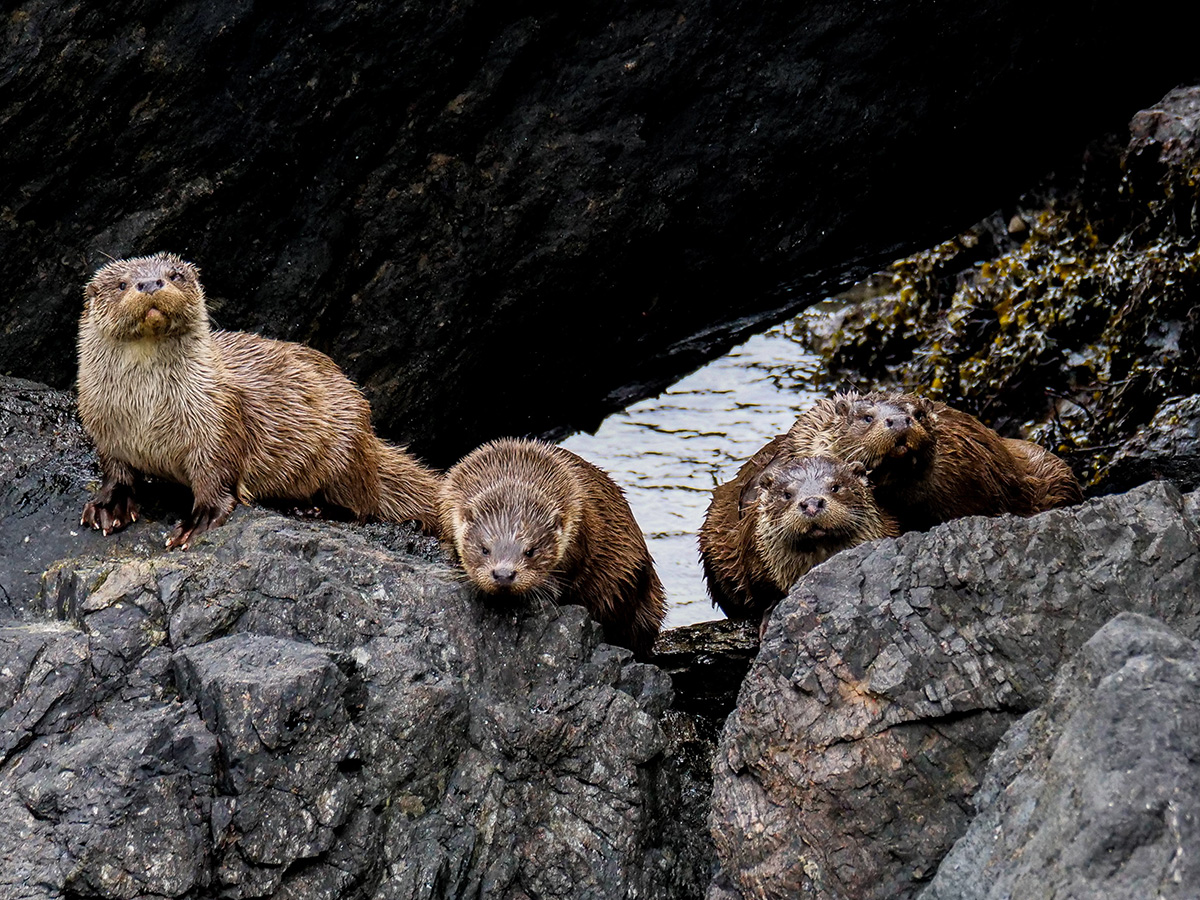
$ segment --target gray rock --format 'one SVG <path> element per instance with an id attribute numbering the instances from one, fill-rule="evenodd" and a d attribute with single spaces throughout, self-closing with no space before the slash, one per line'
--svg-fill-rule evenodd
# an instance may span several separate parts
<path id="1" fill-rule="evenodd" d="M 1200 394 L 1172 400 L 1162 404 L 1149 424 L 1143 427 L 1118 450 L 1098 479 L 1096 489 L 1103 493 L 1119 492 L 1156 478 L 1172 480 L 1187 491 L 1200 487 Z"/>
<path id="2" fill-rule="evenodd" d="M 1068 897 L 1080 900 L 1125 900 L 1195 898 L 1200 882 L 1200 766 L 1200 646 L 1152 619 L 1125 612 L 1103 627 L 1058 674 L 1046 704 L 1019 720 L 998 747 L 974 801 L 978 814 L 942 864 L 920 900 L 966 900 Z"/>
<path id="3" fill-rule="evenodd" d="M 581 607 L 500 609 L 479 601 L 426 541 L 399 525 L 360 526 L 291 519 L 261 508 L 242 509 L 187 553 L 163 551 L 160 540 L 179 498 L 155 493 L 161 513 L 107 540 L 75 525 L 94 465 L 63 394 L 9 381 L 0 385 L 0 421 L 8 438 L 0 449 L 0 469 L 21 486 L 0 497 L 0 529 L 36 536 L 0 562 L 7 598 L 0 626 L 0 897 L 376 898 L 459 897 L 695 897 L 711 874 L 712 848 L 703 832 L 711 733 L 681 713 L 666 714 L 673 695 L 668 675 L 607 644 Z"/>
<path id="4" fill-rule="evenodd" d="M 714 767 L 713 833 L 722 867 L 709 896 L 739 891 L 745 896 L 891 898 L 913 897 L 970 821 L 970 805 L 994 746 L 1016 718 L 1042 703 L 1057 670 L 1102 624 L 1124 610 L 1156 616 L 1189 637 L 1200 633 L 1200 537 L 1195 516 L 1196 500 L 1161 482 L 1029 519 L 972 518 L 841 553 L 803 578 L 770 620 L 761 650 L 742 688 L 737 709 L 726 725 Z"/>

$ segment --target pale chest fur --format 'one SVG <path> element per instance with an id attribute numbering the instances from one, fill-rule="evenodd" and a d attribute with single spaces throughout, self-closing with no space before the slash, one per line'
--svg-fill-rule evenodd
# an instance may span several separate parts
<path id="1" fill-rule="evenodd" d="M 186 337 L 191 346 L 181 347 L 178 340 L 109 341 L 82 333 L 80 342 L 79 409 L 85 427 L 103 453 L 146 473 L 188 483 L 188 456 L 221 430 L 219 406 L 213 400 L 220 367 L 210 339 Z"/>

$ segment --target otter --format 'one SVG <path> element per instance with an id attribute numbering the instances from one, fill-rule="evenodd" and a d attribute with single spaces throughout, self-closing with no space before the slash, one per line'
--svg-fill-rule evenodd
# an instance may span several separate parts
<path id="1" fill-rule="evenodd" d="M 864 465 L 830 456 L 793 457 L 780 451 L 788 436 L 779 436 L 752 457 L 732 480 L 716 488 L 699 535 L 702 564 L 711 599 L 730 618 L 766 617 L 797 579 L 833 554 L 865 542 L 899 534 L 894 518 L 879 508 L 873 496 Z"/>
<path id="2" fill-rule="evenodd" d="M 259 498 L 306 500 L 318 495 L 364 519 L 415 520 L 428 530 L 437 528 L 436 500 L 438 476 L 402 449 L 379 440 L 372 429 L 369 403 L 329 357 L 307 346 L 246 333 L 211 330 L 198 269 L 176 255 L 163 254 L 118 260 L 101 267 L 87 284 L 79 332 L 78 408 L 84 427 L 96 445 L 103 472 L 102 486 L 84 508 L 80 523 L 111 534 L 137 520 L 136 490 L 144 473 L 189 485 L 194 495 L 194 508 L 167 537 L 166 546 L 187 549 L 198 535 L 225 522 L 237 504 Z"/>
<path id="3" fill-rule="evenodd" d="M 936 438 L 933 430 L 933 403 L 927 399 L 907 394 L 843 392 L 830 399 L 822 399 L 800 416 L 788 432 L 783 445 L 783 451 L 792 456 L 827 454 L 865 465 L 875 486 L 910 481 L 928 470 L 936 450 Z"/>
<path id="4" fill-rule="evenodd" d="M 866 394 L 848 392 L 820 402 L 798 418 L 781 445 L 781 453 L 792 456 L 827 451 L 866 465 L 878 504 L 897 519 L 902 530 L 922 530 L 962 516 L 1010 514 L 1028 516 L 1071 500 L 1066 465 L 1051 454 L 1023 449 L 1028 443 L 1004 439 L 973 416 L 942 403 L 910 394 L 873 392 Z"/>
<path id="5" fill-rule="evenodd" d="M 500 439 L 477 448 L 448 470 L 442 483 L 439 500 L 442 538 L 452 556 L 460 563 L 472 583 L 487 597 L 502 600 L 528 598 L 583 605 L 602 627 L 609 641 L 632 649 L 639 658 L 647 657 L 666 613 L 663 590 L 641 532 L 619 487 L 604 472 L 568 450 L 535 440 Z"/>

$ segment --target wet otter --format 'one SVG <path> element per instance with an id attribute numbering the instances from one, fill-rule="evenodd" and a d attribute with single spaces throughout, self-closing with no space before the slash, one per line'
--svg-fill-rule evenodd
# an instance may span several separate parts
<path id="1" fill-rule="evenodd" d="M 136 487 L 143 472 L 189 485 L 196 499 L 191 513 L 169 535 L 166 546 L 186 548 L 199 534 L 226 521 L 239 500 L 248 504 L 254 497 L 306 500 L 318 494 L 360 516 L 397 521 L 415 519 L 428 529 L 436 528 L 437 475 L 401 449 L 379 440 L 371 427 L 369 403 L 329 357 L 309 347 L 246 333 L 211 331 L 198 269 L 174 255 L 161 254 L 115 261 L 100 268 L 86 286 L 79 335 L 78 405 L 83 424 L 96 444 L 104 475 L 101 489 L 84 507 L 81 523 L 111 533 L 137 520 Z"/>
<path id="2" fill-rule="evenodd" d="M 532 440 L 501 439 L 479 447 L 446 472 L 440 495 L 442 537 L 479 591 L 494 598 L 531 597 L 584 605 L 603 628 L 608 639 L 646 657 L 666 615 L 663 591 L 642 534 L 619 487 L 599 469 L 564 448 Z"/>
<path id="3" fill-rule="evenodd" d="M 1023 450 L 1027 442 L 1004 439 L 973 416 L 942 403 L 911 395 L 875 392 L 867 394 L 847 393 L 819 402 L 795 422 L 780 450 L 791 455 L 829 451 L 848 459 L 866 464 L 878 503 L 898 520 L 902 530 L 922 530 L 961 516 L 1011 514 L 1027 516 L 1064 503 L 1072 494 L 1065 482 L 1075 480 L 1063 462 L 1046 451 Z"/>
<path id="4" fill-rule="evenodd" d="M 699 534 L 700 552 L 711 599 L 732 619 L 765 615 L 787 592 L 800 576 L 837 552 L 870 540 L 896 535 L 898 530 L 892 518 L 877 507 L 863 465 L 829 456 L 795 457 L 779 452 L 787 437 L 781 435 L 753 456 L 731 481 L 717 487 Z"/>
<path id="5" fill-rule="evenodd" d="M 864 465 L 870 474 L 873 485 L 907 481 L 919 476 L 930 467 L 936 448 L 936 437 L 933 431 L 933 403 L 927 399 L 908 394 L 866 393 L 846 392 L 821 400 L 799 417 L 787 434 L 783 451 L 792 456 L 827 454 Z"/>

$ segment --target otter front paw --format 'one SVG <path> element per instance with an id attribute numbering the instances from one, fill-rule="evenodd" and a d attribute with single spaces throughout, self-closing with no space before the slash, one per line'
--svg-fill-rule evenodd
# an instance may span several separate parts
<path id="1" fill-rule="evenodd" d="M 194 539 L 210 529 L 218 527 L 227 521 L 236 504 L 231 495 L 227 503 L 220 506 L 206 506 L 193 509 L 192 513 L 173 529 L 166 542 L 166 549 L 178 548 L 187 550 Z"/>
<path id="2" fill-rule="evenodd" d="M 137 520 L 138 508 L 132 486 L 118 483 L 102 487 L 93 500 L 86 503 L 82 513 L 80 524 L 100 530 L 106 535 L 119 530 Z"/>

